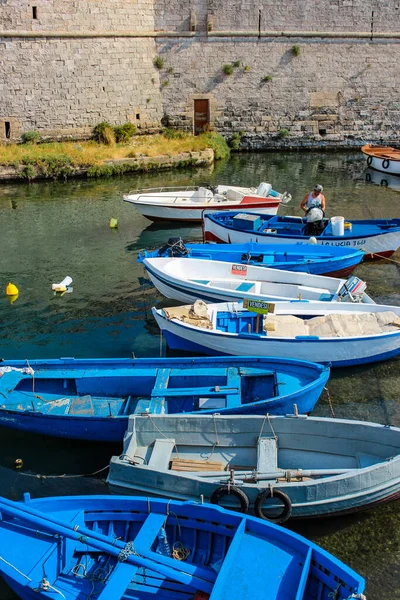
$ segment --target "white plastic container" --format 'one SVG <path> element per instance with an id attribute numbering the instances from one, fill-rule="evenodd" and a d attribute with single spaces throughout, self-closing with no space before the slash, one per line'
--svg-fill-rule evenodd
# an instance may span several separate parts
<path id="1" fill-rule="evenodd" d="M 332 230 L 332 235 L 335 236 L 344 236 L 344 217 L 342 216 L 335 216 L 331 218 Z"/>

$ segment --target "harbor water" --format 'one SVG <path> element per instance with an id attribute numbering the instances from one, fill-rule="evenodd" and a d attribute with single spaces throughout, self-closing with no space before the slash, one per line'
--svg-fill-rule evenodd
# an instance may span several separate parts
<path id="1" fill-rule="evenodd" d="M 168 352 L 150 312 L 151 305 L 166 306 L 172 302 L 162 298 L 150 285 L 136 259 L 139 249 L 159 247 L 174 235 L 189 241 L 202 241 L 201 226 L 169 225 L 157 226 L 138 214 L 133 206 L 122 201 L 122 195 L 136 188 L 179 185 L 220 184 L 256 186 L 263 181 L 272 183 L 274 189 L 292 193 L 292 202 L 280 210 L 281 214 L 301 214 L 300 201 L 318 183 L 323 185 L 327 203 L 327 216 L 342 216 L 346 219 L 400 218 L 400 188 L 374 172 L 369 177 L 362 153 L 286 153 L 238 154 L 210 169 L 129 176 L 111 179 L 0 185 L 0 320 L 1 324 L 0 359 L 28 359 L 70 357 L 149 357 Z M 0 494 L 16 501 L 27 491 L 33 496 L 109 493 L 104 479 L 110 456 L 121 452 L 120 445 L 95 444 L 58 440 L 0 429 Z M 291 528 L 316 542 L 367 578 L 367 600 L 400 599 L 400 502 L 393 502 L 354 515 L 289 523 Z M 382 363 L 335 371 L 314 412 L 316 416 L 358 419 L 400 426 L 400 358 Z M 378 303 L 400 305 L 400 252 L 393 259 L 361 264 L 354 273 L 368 283 L 367 291 Z M 51 284 L 62 281 L 66 275 L 72 277 L 73 292 L 55 295 Z M 13 302 L 4 294 L 8 281 L 19 288 L 19 297 Z M 0 582 L 0 599 L 7 600 L 16 597 Z M 118 219 L 118 229 L 109 228 L 110 218 Z M 21 469 L 15 469 L 16 458 L 24 461 Z"/>

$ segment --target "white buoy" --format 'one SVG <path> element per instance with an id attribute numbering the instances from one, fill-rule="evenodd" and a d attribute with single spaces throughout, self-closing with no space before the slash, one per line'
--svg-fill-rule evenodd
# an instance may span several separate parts
<path id="1" fill-rule="evenodd" d="M 317 239 L 313 236 L 311 236 L 308 241 L 308 243 L 313 245 L 317 244 Z"/>
<path id="2" fill-rule="evenodd" d="M 52 290 L 56 292 L 64 292 L 68 289 L 67 288 L 72 282 L 73 281 L 71 277 L 70 276 L 66 276 L 60 283 L 56 283 L 52 284 Z"/>

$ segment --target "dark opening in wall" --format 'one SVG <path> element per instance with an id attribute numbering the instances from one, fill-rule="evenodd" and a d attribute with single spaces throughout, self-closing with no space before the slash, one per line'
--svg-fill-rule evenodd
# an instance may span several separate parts
<path id="1" fill-rule="evenodd" d="M 324 136 L 327 134 L 327 130 L 325 129 L 319 129 L 319 135 Z"/>
<path id="2" fill-rule="evenodd" d="M 38 17 L 37 11 L 37 7 L 36 6 L 32 6 L 32 17 L 33 19 L 37 19 Z"/>
<path id="3" fill-rule="evenodd" d="M 136 115 L 136 119 L 139 120 L 140 120 L 140 113 L 137 113 Z"/>
<path id="4" fill-rule="evenodd" d="M 5 137 L 6 139 L 10 139 L 11 135 L 11 127 L 10 122 L 6 121 L 4 122 L 5 130 Z"/>

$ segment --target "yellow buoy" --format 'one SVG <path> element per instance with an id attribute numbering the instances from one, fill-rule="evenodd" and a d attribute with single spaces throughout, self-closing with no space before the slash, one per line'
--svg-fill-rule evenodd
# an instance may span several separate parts
<path id="1" fill-rule="evenodd" d="M 16 295 L 8 295 L 7 297 L 10 304 L 12 304 L 17 300 L 18 296 L 18 294 L 14 294 Z"/>
<path id="2" fill-rule="evenodd" d="M 9 296 L 13 296 L 18 295 L 19 291 L 18 289 L 13 283 L 9 282 L 6 287 L 6 295 Z"/>
<path id="3" fill-rule="evenodd" d="M 110 221 L 110 228 L 117 228 L 118 226 L 118 220 L 114 218 L 111 218 Z"/>
<path id="4" fill-rule="evenodd" d="M 15 462 L 15 468 L 17 469 L 21 469 L 23 466 L 23 460 L 21 459 L 16 459 Z"/>

